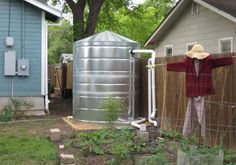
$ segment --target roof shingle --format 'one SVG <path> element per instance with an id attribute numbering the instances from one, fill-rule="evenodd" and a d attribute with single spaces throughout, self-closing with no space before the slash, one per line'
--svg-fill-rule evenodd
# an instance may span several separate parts
<path id="1" fill-rule="evenodd" d="M 214 7 L 219 9 L 220 10 L 221 10 L 230 15 L 234 17 L 236 17 L 236 0 L 202 0 L 205 2 L 209 4 L 210 5 L 214 6 Z"/>

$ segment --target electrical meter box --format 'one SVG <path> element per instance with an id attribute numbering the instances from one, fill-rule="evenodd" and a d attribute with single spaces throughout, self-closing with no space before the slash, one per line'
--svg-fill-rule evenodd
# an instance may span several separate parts
<path id="1" fill-rule="evenodd" d="M 18 71 L 17 75 L 18 73 L 18 76 L 29 76 L 29 59 L 18 59 L 18 66 L 17 64 L 18 68 L 17 72 Z"/>
<path id="2" fill-rule="evenodd" d="M 16 74 L 16 52 L 14 51 L 8 51 L 4 53 L 4 76 L 15 76 Z"/>

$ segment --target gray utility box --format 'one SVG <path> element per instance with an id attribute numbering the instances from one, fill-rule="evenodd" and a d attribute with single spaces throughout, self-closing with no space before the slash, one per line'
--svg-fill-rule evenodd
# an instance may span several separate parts
<path id="1" fill-rule="evenodd" d="M 4 53 L 4 76 L 15 76 L 16 74 L 16 52 L 14 51 L 8 51 Z"/>
<path id="2" fill-rule="evenodd" d="M 29 59 L 18 59 L 18 71 L 17 69 L 18 73 L 18 76 L 29 76 Z"/>

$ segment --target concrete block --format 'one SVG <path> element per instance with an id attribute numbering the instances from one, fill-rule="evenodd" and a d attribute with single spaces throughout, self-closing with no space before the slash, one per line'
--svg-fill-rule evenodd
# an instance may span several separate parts
<path id="1" fill-rule="evenodd" d="M 148 142 L 149 140 L 149 133 L 145 131 L 143 131 L 137 130 L 136 135 L 138 135 L 136 136 L 141 138 L 145 141 L 143 142 Z"/>
<path id="2" fill-rule="evenodd" d="M 60 129 L 56 128 L 52 129 L 50 129 L 50 140 L 53 142 L 60 142 L 62 139 L 62 135 Z"/>
<path id="3" fill-rule="evenodd" d="M 74 155 L 70 154 L 60 154 L 60 163 L 64 165 L 71 165 L 75 163 L 74 159 Z"/>

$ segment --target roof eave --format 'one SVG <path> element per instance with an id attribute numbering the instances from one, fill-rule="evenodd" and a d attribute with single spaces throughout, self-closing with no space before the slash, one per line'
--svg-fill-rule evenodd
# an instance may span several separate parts
<path id="1" fill-rule="evenodd" d="M 144 47 L 151 45 L 157 42 L 155 42 L 157 38 L 161 37 L 161 36 L 165 31 L 175 20 L 179 15 L 189 1 L 187 0 L 180 0 L 176 5 L 170 12 L 168 15 L 156 29 L 149 39 L 145 42 Z M 194 1 L 207 8 L 230 20 L 236 23 L 236 18 L 233 16 L 207 3 L 202 0 L 194 0 Z"/>
<path id="2" fill-rule="evenodd" d="M 56 22 L 61 19 L 62 15 L 62 13 L 58 10 L 43 3 L 39 1 L 35 0 L 24 0 L 24 1 L 29 3 L 41 9 L 46 12 L 46 19 L 50 21 Z"/>
<path id="3" fill-rule="evenodd" d="M 172 9 L 165 18 L 156 29 L 149 39 L 145 42 L 144 47 L 148 46 L 149 45 L 153 45 L 151 44 L 155 43 L 156 38 L 159 38 L 165 31 L 176 19 L 181 13 L 181 12 L 186 6 L 190 1 L 191 0 L 180 0 Z"/>
<path id="4" fill-rule="evenodd" d="M 224 17 L 234 22 L 235 24 L 236 22 L 236 18 L 233 16 L 215 7 L 201 0 L 194 0 L 194 1 L 207 8 Z"/>

